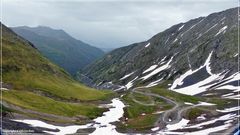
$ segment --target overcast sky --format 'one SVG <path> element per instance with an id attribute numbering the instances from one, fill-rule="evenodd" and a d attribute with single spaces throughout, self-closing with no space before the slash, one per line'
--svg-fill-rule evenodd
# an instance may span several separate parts
<path id="1" fill-rule="evenodd" d="M 57 29 L 63 29 L 72 36 L 78 39 L 98 47 L 105 48 L 115 48 L 121 46 L 125 46 L 135 42 L 140 42 L 145 40 L 175 24 L 187 21 L 190 19 L 196 18 L 201 16 L 205 16 L 211 13 L 220 11 L 237 6 L 239 0 L 2 0 L 3 23 L 8 26 L 35 26 L 42 25 L 51 27 Z"/>

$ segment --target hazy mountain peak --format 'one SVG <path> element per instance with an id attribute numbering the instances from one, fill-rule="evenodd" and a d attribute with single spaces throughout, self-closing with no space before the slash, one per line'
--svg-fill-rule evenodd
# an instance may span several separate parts
<path id="1" fill-rule="evenodd" d="M 12 28 L 16 33 L 25 38 L 31 42 L 39 49 L 42 54 L 66 70 L 73 75 L 79 70 L 81 69 L 95 60 L 102 56 L 105 53 L 100 49 L 95 47 L 76 39 L 70 36 L 69 34 L 62 30 L 58 30 L 45 26 L 30 27 L 26 26 L 21 26 L 19 27 L 14 27 Z"/>

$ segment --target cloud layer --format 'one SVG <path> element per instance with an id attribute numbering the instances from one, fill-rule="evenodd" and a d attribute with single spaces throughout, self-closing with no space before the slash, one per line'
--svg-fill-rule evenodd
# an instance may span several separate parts
<path id="1" fill-rule="evenodd" d="M 196 0 L 3 0 L 2 6 L 3 16 L 2 22 L 9 26 L 23 26 L 21 25 L 34 26 L 43 25 L 58 29 L 63 29 L 71 35 L 76 38 L 96 46 L 103 48 L 113 48 L 130 44 L 136 42 L 143 41 L 164 30 L 172 25 L 202 16 L 205 16 L 211 13 L 220 11 L 237 6 L 237 0 L 198 0 L 196 3 Z"/>

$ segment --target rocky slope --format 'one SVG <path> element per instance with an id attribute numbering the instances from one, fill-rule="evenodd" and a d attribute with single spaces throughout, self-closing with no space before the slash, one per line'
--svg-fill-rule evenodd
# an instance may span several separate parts
<path id="1" fill-rule="evenodd" d="M 124 116 L 117 126 L 120 131 L 127 133 L 135 133 L 174 134 L 233 134 L 233 130 L 237 128 L 237 124 L 239 120 L 239 109 L 238 101 L 240 98 L 239 92 L 240 88 L 239 85 L 240 75 L 238 71 L 239 54 L 238 53 L 238 8 L 233 8 L 220 12 L 211 14 L 206 17 L 201 17 L 182 23 L 173 26 L 157 34 L 148 40 L 143 42 L 132 44 L 128 46 L 116 49 L 107 54 L 101 59 L 90 65 L 78 74 L 78 79 L 90 86 L 102 89 L 106 88 L 121 92 L 124 91 L 122 98 L 126 106 Z"/>
<path id="2" fill-rule="evenodd" d="M 166 80 L 171 80 L 173 84 L 169 84 L 169 88 L 185 94 L 194 95 L 205 91 L 213 87 L 220 87 L 223 82 L 236 86 L 238 76 L 237 71 L 238 54 L 237 33 L 238 28 L 237 19 L 237 7 L 220 12 L 211 14 L 206 17 L 201 17 L 182 23 L 177 24 L 157 34 L 147 41 L 137 43 L 124 47 L 116 49 L 107 54 L 101 59 L 87 67 L 83 72 L 85 76 L 88 76 L 96 84 L 108 82 L 124 86 L 122 89 L 129 89 L 135 86 L 141 85 L 154 86 Z M 184 87 L 190 89 L 192 88 L 187 86 L 193 86 L 196 90 L 193 92 L 187 89 L 180 89 Z M 197 83 L 201 81 L 201 85 Z"/>
<path id="3" fill-rule="evenodd" d="M 76 74 L 76 72 L 97 59 L 101 57 L 104 53 L 101 49 L 92 46 L 79 40 L 75 39 L 68 34 L 62 30 L 57 30 L 47 27 L 43 26 L 33 27 L 21 26 L 23 27 L 15 27 L 11 28 L 15 32 L 24 38 L 28 40 L 33 43 L 40 52 L 49 59 L 66 70 L 67 71 L 72 75 Z"/>

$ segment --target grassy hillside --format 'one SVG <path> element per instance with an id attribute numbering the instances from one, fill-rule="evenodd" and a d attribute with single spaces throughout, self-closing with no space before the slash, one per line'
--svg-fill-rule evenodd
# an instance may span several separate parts
<path id="1" fill-rule="evenodd" d="M 58 101 L 53 100 L 53 99 L 42 96 L 40 96 L 36 94 L 31 92 L 23 91 L 12 90 L 7 92 L 5 90 L 3 93 L 3 100 L 18 106 L 36 111 L 46 113 L 64 116 L 71 117 L 79 115 L 88 116 L 86 117 L 92 118 L 98 115 L 100 115 L 103 110 L 99 108 L 96 108 L 93 104 L 89 104 L 83 103 L 85 104 L 80 103 L 76 104 L 70 103 L 66 103 Z"/>
<path id="2" fill-rule="evenodd" d="M 2 37 L 3 44 L 2 48 L 3 54 L 2 60 L 3 68 L 3 86 L 10 90 L 8 90 L 3 92 L 3 100 L 15 105 L 23 107 L 27 109 L 33 110 L 41 112 L 67 116 L 82 115 L 87 116 L 92 118 L 103 111 L 95 106 L 97 105 L 91 104 L 91 105 L 86 102 L 79 104 L 72 104 L 64 102 L 60 100 L 56 101 L 53 99 L 62 99 L 65 101 L 95 101 L 107 99 L 112 93 L 108 91 L 100 91 L 89 88 L 79 83 L 71 78 L 64 70 L 53 64 L 39 53 L 39 52 L 32 44 L 18 36 L 7 27 L 3 26 L 3 39 Z"/>

